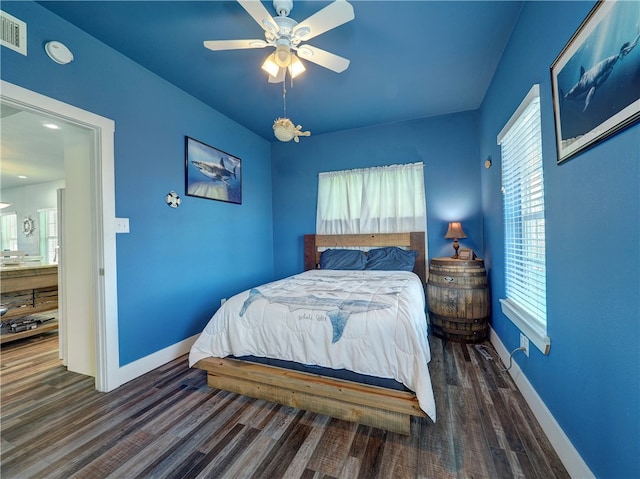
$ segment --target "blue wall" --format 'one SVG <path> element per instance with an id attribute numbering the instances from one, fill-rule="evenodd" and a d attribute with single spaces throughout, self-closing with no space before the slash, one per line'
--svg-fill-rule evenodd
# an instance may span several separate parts
<path id="1" fill-rule="evenodd" d="M 427 194 L 429 257 L 451 255 L 451 242 L 443 238 L 448 220 L 461 220 L 469 238 L 461 242 L 485 257 L 492 287 L 492 326 L 510 351 L 519 345 L 518 330 L 501 314 L 498 299 L 504 297 L 502 212 L 500 188 L 500 151 L 495 138 L 534 82 L 541 86 L 546 203 L 549 334 L 551 338 L 551 353 L 545 357 L 532 347 L 530 357 L 515 355 L 518 364 L 593 472 L 600 478 L 640 478 L 640 226 L 640 125 L 635 125 L 561 165 L 556 165 L 549 66 L 593 6 L 593 2 L 527 2 L 480 111 L 458 114 L 303 138 L 299 144 L 266 142 L 31 2 L 2 2 L 2 9 L 29 23 L 29 58 L 2 48 L 2 79 L 116 120 L 116 216 L 131 218 L 131 233 L 117 238 L 121 363 L 128 363 L 199 332 L 222 298 L 253 285 L 303 270 L 302 235 L 314 232 L 318 172 L 423 161 Z M 235 205 L 183 196 L 183 138 L 186 134 L 243 158 L 243 205 Z M 76 61 L 64 67 L 50 61 L 39 46 L 52 39 L 63 41 L 76 53 Z M 164 195 L 173 188 L 184 198 L 182 206 L 175 211 L 164 205 Z M 490 156 L 494 166 L 487 170 L 480 166 Z"/>
<path id="2" fill-rule="evenodd" d="M 130 218 L 131 234 L 117 234 L 118 299 L 120 363 L 124 365 L 199 333 L 220 303 L 220 299 L 273 278 L 270 144 L 36 4 L 31 2 L 2 2 L 2 9 L 28 23 L 28 57 L 2 47 L 2 79 L 53 98 L 115 120 L 115 180 L 116 216 Z M 243 164 L 243 205 L 184 196 L 184 138 L 185 134 L 242 158 Z M 74 53 L 75 61 L 63 67 L 53 62 L 44 53 L 43 44 L 52 39 L 63 41 Z M 173 189 L 183 198 L 178 210 L 167 207 L 164 197 Z"/>
<path id="3" fill-rule="evenodd" d="M 482 253 L 482 226 L 477 139 L 477 112 L 467 112 L 450 115 L 378 126 L 304 138 L 298 143 L 274 143 L 272 147 L 272 167 L 274 226 L 274 243 L 275 275 L 281 277 L 301 271 L 303 267 L 303 234 L 315 233 L 315 222 L 318 173 L 322 172 L 387 165 L 423 162 L 427 205 L 428 253 L 430 257 L 451 256 L 453 252 L 451 240 L 444 240 L 448 221 L 460 220 L 468 238 L 460 241 L 461 245 Z"/>
<path id="4" fill-rule="evenodd" d="M 509 351 L 519 346 L 519 331 L 501 312 L 498 299 L 504 297 L 502 212 L 500 188 L 500 150 L 496 143 L 497 135 L 534 83 L 540 83 L 546 208 L 548 334 L 551 339 L 550 354 L 545 356 L 532 346 L 529 358 L 519 353 L 515 358 L 531 383 L 595 475 L 600 478 L 640 478 L 640 179 L 640 125 L 633 126 L 560 165 L 556 165 L 555 136 L 549 67 L 593 6 L 593 2 L 527 2 L 481 108 L 480 158 L 493 157 L 494 167 L 481 173 L 485 252 L 491 272 L 493 303 L 492 325 Z"/>

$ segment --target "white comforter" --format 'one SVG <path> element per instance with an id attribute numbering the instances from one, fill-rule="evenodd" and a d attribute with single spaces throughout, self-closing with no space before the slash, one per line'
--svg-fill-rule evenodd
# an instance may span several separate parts
<path id="1" fill-rule="evenodd" d="M 311 270 L 243 292 L 231 298 L 217 311 L 191 349 L 189 361 L 191 367 L 202 358 L 249 355 L 286 360 L 336 369 L 347 369 L 358 373 L 396 380 L 415 392 L 422 410 L 435 421 L 435 406 L 428 366 L 430 355 L 427 332 L 424 291 L 418 276 L 411 272 L 397 271 L 357 271 Z"/>

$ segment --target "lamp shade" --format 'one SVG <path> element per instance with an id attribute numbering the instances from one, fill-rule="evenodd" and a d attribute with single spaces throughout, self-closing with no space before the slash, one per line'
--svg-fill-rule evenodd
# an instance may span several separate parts
<path id="1" fill-rule="evenodd" d="M 280 68 L 276 62 L 274 52 L 267 57 L 261 68 L 268 73 L 273 77 L 277 76 Z"/>
<path id="2" fill-rule="evenodd" d="M 304 65 L 296 55 L 292 53 L 291 56 L 291 61 L 288 67 L 291 78 L 295 78 L 305 71 L 306 69 Z"/>
<path id="3" fill-rule="evenodd" d="M 463 230 L 460 222 L 450 222 L 448 226 L 448 230 L 445 235 L 445 239 L 458 239 L 467 237 Z"/>

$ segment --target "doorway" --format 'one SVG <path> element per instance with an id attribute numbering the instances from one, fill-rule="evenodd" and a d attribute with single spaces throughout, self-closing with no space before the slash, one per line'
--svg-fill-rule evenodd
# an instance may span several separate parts
<path id="1" fill-rule="evenodd" d="M 95 377 L 96 388 L 100 391 L 108 391 L 120 386 L 118 348 L 115 232 L 114 162 L 113 145 L 114 121 L 105 118 L 6 82 L 1 81 L 0 98 L 3 105 L 21 112 L 31 112 L 60 123 L 70 134 L 64 138 L 63 152 L 65 176 L 65 218 L 60 226 L 64 239 L 64 248 L 59 261 L 62 313 L 65 317 L 62 334 L 65 361 L 70 370 Z"/>

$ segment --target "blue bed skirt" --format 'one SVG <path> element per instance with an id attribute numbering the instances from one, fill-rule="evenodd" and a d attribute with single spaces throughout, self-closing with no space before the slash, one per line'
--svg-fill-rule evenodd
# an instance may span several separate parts
<path id="1" fill-rule="evenodd" d="M 344 369 L 332 369 L 319 366 L 308 365 L 287 361 L 262 357 L 250 356 L 243 356 L 235 358 L 253 362 L 307 373 L 314 374 L 375 386 L 402 391 L 411 391 L 402 384 L 392 379 L 382 378 L 356 373 L 352 371 Z"/>

